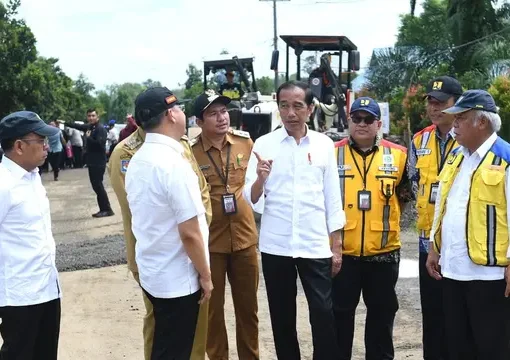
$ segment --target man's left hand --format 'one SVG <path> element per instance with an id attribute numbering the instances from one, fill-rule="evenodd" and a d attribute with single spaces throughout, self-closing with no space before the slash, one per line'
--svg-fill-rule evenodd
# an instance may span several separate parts
<path id="1" fill-rule="evenodd" d="M 507 267 L 505 272 L 506 288 L 505 293 L 505 297 L 508 298 L 510 297 L 510 265 L 508 266 Z"/>
<path id="2" fill-rule="evenodd" d="M 332 277 L 334 277 L 340 272 L 342 264 L 342 253 L 335 253 L 334 251 L 332 259 Z"/>
<path id="3" fill-rule="evenodd" d="M 89 137 L 91 134 L 91 130 L 89 130 L 86 132 L 86 136 Z"/>

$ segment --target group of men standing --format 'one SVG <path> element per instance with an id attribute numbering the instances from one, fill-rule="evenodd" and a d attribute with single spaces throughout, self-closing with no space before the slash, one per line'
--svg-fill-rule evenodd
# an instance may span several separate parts
<path id="1" fill-rule="evenodd" d="M 400 259 L 400 216 L 403 205 L 416 197 L 420 246 L 420 285 L 423 313 L 424 359 L 501 360 L 510 358 L 510 310 L 509 183 L 510 145 L 496 135 L 502 123 L 491 95 L 481 90 L 464 91 L 454 78 L 442 77 L 431 81 L 427 94 L 427 113 L 433 124 L 415 135 L 410 151 L 380 138 L 381 112 L 375 99 L 359 97 L 350 108 L 348 139 L 335 143 L 325 135 L 311 130 L 306 125 L 313 109 L 313 94 L 305 82 L 284 82 L 276 93 L 283 126 L 253 142 L 247 133 L 230 129 L 227 98 L 209 90 L 195 99 L 195 114 L 203 133 L 191 142 L 185 136 L 187 119 L 178 105 L 178 99 L 167 88 L 155 87 L 142 92 L 135 101 L 135 119 L 139 127 L 113 149 L 107 169 L 122 210 L 129 268 L 142 289 L 146 312 L 143 328 L 145 359 L 170 359 L 229 359 L 224 309 L 226 277 L 231 285 L 236 321 L 237 348 L 240 359 L 259 359 L 258 308 L 257 296 L 259 273 L 257 246 L 260 251 L 277 359 L 301 359 L 296 327 L 297 275 L 301 280 L 309 308 L 314 360 L 351 359 L 356 309 L 362 293 L 366 305 L 365 344 L 367 360 L 394 359 L 393 324 L 399 306 L 396 291 Z M 0 263 L 0 334 L 4 341 L 0 353 L 0 359 L 56 359 L 60 324 L 60 291 L 47 197 L 36 168 L 47 156 L 46 138 L 58 134 L 58 129 L 47 125 L 33 112 L 17 112 L 0 120 L 0 140 L 6 156 L 0 165 Z M 97 125 L 97 114 L 90 112 L 87 136 L 105 141 L 106 132 Z M 252 209 L 262 214 L 259 236 Z M 88 171 L 92 179 L 102 177 L 103 167 Z M 101 151 L 101 166 L 105 154 L 103 145 Z"/>
<path id="2" fill-rule="evenodd" d="M 380 138 L 381 114 L 377 101 L 367 97 L 358 98 L 350 108 L 349 137 L 335 144 L 326 136 L 308 129 L 306 123 L 313 109 L 313 96 L 306 83 L 285 82 L 276 93 L 283 126 L 253 142 L 246 133 L 229 129 L 228 98 L 209 91 L 195 99 L 195 115 L 203 133 L 188 143 L 175 96 L 165 88 L 150 89 L 138 96 L 135 116 L 140 128 L 113 151 L 110 166 L 112 183 L 122 205 L 131 269 L 145 291 L 147 311 L 144 329 L 146 358 L 162 359 L 171 358 L 226 359 L 229 352 L 224 314 L 226 276 L 231 284 L 236 318 L 237 349 L 240 359 L 259 359 L 257 304 L 258 277 L 257 244 L 260 250 L 277 358 L 300 359 L 296 328 L 296 280 L 298 273 L 309 305 L 315 359 L 351 359 L 356 309 L 362 293 L 366 305 L 365 344 L 367 359 L 394 359 L 393 328 L 399 305 L 396 292 L 400 259 L 400 217 L 403 206 L 415 198 L 417 203 L 420 257 L 420 289 L 423 314 L 423 337 L 424 359 L 507 359 L 510 349 L 509 309 L 510 257 L 505 188 L 510 146 L 496 135 L 501 123 L 492 97 L 481 89 L 464 92 L 456 79 L 444 76 L 431 81 L 426 92 L 427 114 L 433 124 L 415 135 L 410 150 Z M 152 276 L 166 268 L 155 266 L 153 256 L 162 256 L 155 239 L 160 224 L 149 225 L 148 214 L 157 219 L 161 207 L 161 218 L 175 214 L 175 230 L 183 239 L 180 254 L 192 264 L 200 281 L 186 291 L 192 302 L 200 296 L 195 292 L 202 288 L 202 300 L 187 317 L 169 292 L 149 293 Z M 188 184 L 169 187 L 176 175 L 157 176 L 154 168 L 176 171 L 170 157 L 185 158 L 192 166 L 177 177 Z M 206 244 L 197 255 L 185 244 L 183 226 L 195 224 L 196 244 Z M 201 187 L 202 207 L 193 200 L 180 197 Z M 262 214 L 259 239 L 251 209 Z M 171 147 L 173 153 L 158 154 L 155 145 Z M 474 171 L 473 182 L 456 180 L 456 175 L 470 177 Z M 199 232 L 203 213 L 209 229 Z M 178 203 L 194 203 L 188 213 Z M 177 337 L 175 348 L 168 347 L 168 338 Z M 134 154 L 148 146 L 155 148 L 141 155 Z M 153 306 L 167 304 L 158 315 Z M 167 132 L 174 142 L 159 136 Z M 151 146 L 143 137 L 151 133 Z M 187 213 L 180 224 L 178 213 Z M 143 271 L 149 280 L 144 286 Z M 167 322 L 162 331 L 158 323 Z M 176 322 L 180 332 L 173 332 Z"/>

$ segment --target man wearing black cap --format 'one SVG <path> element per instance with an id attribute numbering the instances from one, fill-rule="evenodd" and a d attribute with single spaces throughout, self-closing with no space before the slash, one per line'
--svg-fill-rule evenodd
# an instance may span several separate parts
<path id="1" fill-rule="evenodd" d="M 97 196 L 99 211 L 91 216 L 98 218 L 115 215 L 111 208 L 108 196 L 103 184 L 103 179 L 106 168 L 107 159 L 106 154 L 107 131 L 99 122 L 99 117 L 95 108 L 87 109 L 87 115 L 88 125 L 84 125 L 72 123 L 65 123 L 65 126 L 85 132 L 86 138 L 86 161 L 91 185 Z"/>
<path id="2" fill-rule="evenodd" d="M 0 359 L 45 360 L 57 359 L 57 353 L 60 325 L 60 300 L 61 294 L 57 269 L 55 263 L 55 243 L 52 235 L 49 202 L 38 171 L 38 166 L 44 163 L 48 151 L 47 138 L 56 135 L 60 130 L 45 124 L 36 113 L 26 111 L 21 111 L 9 115 L 0 121 L 0 136 L 1 146 L 5 154 L 0 165 L 0 317 L 0 337 L 4 340 L 0 352 Z"/>
<path id="3" fill-rule="evenodd" d="M 227 105 L 231 102 L 230 98 L 219 95 L 210 90 L 196 98 L 194 104 L 197 123 L 203 131 L 192 143 L 194 155 L 210 187 L 213 218 L 210 227 L 209 247 L 212 277 L 215 288 L 210 300 L 207 345 L 207 353 L 210 360 L 228 359 L 229 349 L 224 310 L 225 300 L 225 278 L 228 277 L 231 287 L 237 325 L 236 332 L 238 355 L 240 359 L 253 360 L 259 359 L 257 290 L 259 277 L 257 249 L 258 235 L 253 213 L 250 205 L 242 195 L 247 167 L 253 146 L 253 142 L 247 132 L 229 129 L 230 121 Z"/>
<path id="4" fill-rule="evenodd" d="M 132 216 L 130 211 L 125 188 L 125 177 L 129 163 L 134 154 L 139 150 L 145 141 L 146 135 L 145 131 L 141 128 L 139 120 L 136 120 L 138 126 L 134 133 L 118 143 L 111 154 L 108 166 L 108 171 L 110 178 L 110 182 L 116 194 L 120 206 L 123 219 L 124 235 L 126 246 L 128 267 L 132 273 L 135 280 L 140 283 L 138 269 L 135 258 L 135 249 L 136 239 L 131 228 L 132 220 Z M 192 353 L 189 360 L 205 360 L 206 352 L 208 309 L 209 302 L 201 303 L 196 329 Z M 202 197 L 202 201 L 206 210 L 207 223 L 210 224 L 212 216 L 208 185 L 195 159 L 187 136 L 183 135 L 180 140 L 184 150 L 184 155 L 191 164 L 196 175 L 197 175 Z M 142 295 L 146 311 L 143 328 L 144 348 L 145 360 L 151 359 L 155 323 L 152 303 L 143 292 Z M 164 91 L 167 96 L 174 95 L 166 89 Z"/>
<path id="5" fill-rule="evenodd" d="M 510 204 L 508 197 L 510 193 L 510 144 L 496 135 L 501 126 L 501 119 L 492 96 L 484 90 L 470 90 L 465 92 L 453 106 L 442 111 L 454 115 L 453 130 L 460 146 L 452 151 L 440 173 L 433 227 L 431 231 L 431 244 L 426 265 L 429 275 L 442 283 L 445 328 L 449 359 L 456 360 L 471 360 L 479 359 L 510 360 L 510 248 L 509 244 Z"/>
<path id="6" fill-rule="evenodd" d="M 184 148 L 179 142 L 186 130 L 186 119 L 177 102 L 177 98 L 166 88 L 159 87 L 146 90 L 137 97 L 135 104 L 135 116 L 146 133 L 145 141 L 130 161 L 126 174 L 126 188 L 127 198 L 132 217 L 132 231 L 136 238 L 136 259 L 141 287 L 153 306 L 155 326 L 151 359 L 189 359 L 191 355 L 200 304 L 208 301 L 213 289 L 207 251 L 208 227 L 197 176 L 184 155 Z"/>
<path id="7" fill-rule="evenodd" d="M 222 84 L 220 87 L 219 93 L 224 96 L 228 97 L 232 100 L 236 101 L 240 101 L 244 93 L 240 84 L 234 82 L 234 74 L 231 70 L 226 73 L 227 82 Z"/>
<path id="8" fill-rule="evenodd" d="M 429 240 L 434 214 L 434 206 L 437 193 L 438 176 L 450 152 L 457 146 L 452 129 L 453 115 L 444 113 L 441 111 L 453 105 L 463 92 L 460 83 L 454 78 L 447 76 L 442 76 L 432 80 L 427 87 L 427 115 L 432 124 L 414 135 L 408 162 L 408 173 L 411 180 L 417 201 L 416 205 L 418 214 L 417 223 L 417 228 L 419 232 L 419 273 L 423 336 L 422 337 L 424 360 L 439 360 L 447 358 L 445 344 L 444 327 L 442 317 L 443 308 L 442 301 L 441 284 L 430 277 L 426 269 L 425 265 L 429 248 Z"/>

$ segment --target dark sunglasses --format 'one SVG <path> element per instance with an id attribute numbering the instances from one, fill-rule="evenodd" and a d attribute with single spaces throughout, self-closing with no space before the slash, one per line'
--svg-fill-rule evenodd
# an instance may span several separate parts
<path id="1" fill-rule="evenodd" d="M 366 117 L 355 115 L 357 116 L 352 116 L 351 119 L 354 124 L 359 124 L 363 121 L 366 125 L 370 125 L 374 123 L 377 119 L 377 118 L 371 115 L 365 116 Z"/>

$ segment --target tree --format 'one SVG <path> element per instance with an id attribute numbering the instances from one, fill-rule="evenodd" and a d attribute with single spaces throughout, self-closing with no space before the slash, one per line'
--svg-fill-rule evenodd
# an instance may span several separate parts
<path id="1" fill-rule="evenodd" d="M 185 87 L 186 89 L 190 89 L 192 87 L 197 83 L 202 82 L 203 72 L 203 71 L 199 69 L 194 65 L 189 63 L 188 68 L 186 71 L 187 77 L 188 77 L 185 83 Z"/>
<path id="2" fill-rule="evenodd" d="M 263 77 L 256 79 L 256 83 L 258 89 L 262 95 L 271 95 L 274 91 L 274 79 L 271 78 L 267 76 L 263 76 Z"/>
<path id="3" fill-rule="evenodd" d="M 149 88 L 157 87 L 161 87 L 162 85 L 159 81 L 155 81 L 151 79 L 148 79 L 142 83 L 143 86 L 148 89 Z"/>
<path id="4" fill-rule="evenodd" d="M 20 5 L 20 0 L 11 0 L 5 7 L 0 1 L 0 118 L 24 106 L 18 98 L 24 94 L 20 90 L 19 83 L 21 74 L 28 65 L 37 59 L 36 42 L 35 38 L 29 27 L 22 20 L 18 20 L 14 18 Z"/>
<path id="5" fill-rule="evenodd" d="M 496 105 L 500 107 L 499 114 L 501 118 L 502 122 L 502 126 L 499 135 L 507 141 L 510 141 L 510 78 L 507 76 L 500 76 L 496 78 L 488 90 L 488 91 L 493 97 L 495 101 Z"/>

